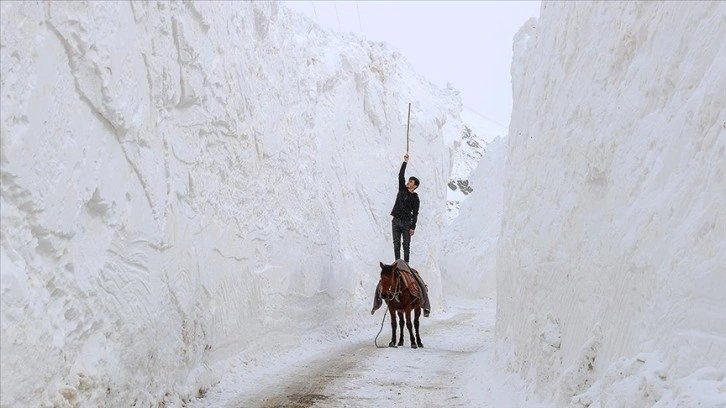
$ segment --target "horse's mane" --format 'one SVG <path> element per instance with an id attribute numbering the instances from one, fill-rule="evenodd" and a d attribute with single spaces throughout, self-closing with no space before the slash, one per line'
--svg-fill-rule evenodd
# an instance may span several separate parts
<path id="1" fill-rule="evenodd" d="M 381 262 L 381 275 L 388 275 L 392 273 L 393 269 L 393 265 L 389 265 L 383 264 Z"/>

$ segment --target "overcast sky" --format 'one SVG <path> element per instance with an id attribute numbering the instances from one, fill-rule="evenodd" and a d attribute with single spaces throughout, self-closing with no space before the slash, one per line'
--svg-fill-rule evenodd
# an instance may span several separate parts
<path id="1" fill-rule="evenodd" d="M 286 6 L 304 13 L 326 29 L 358 32 L 375 41 L 386 41 L 408 58 L 417 71 L 442 88 L 450 81 L 460 91 L 464 105 L 503 126 L 508 127 L 511 110 L 511 87 L 510 66 L 512 55 L 512 38 L 527 19 L 539 16 L 540 1 L 282 1 Z"/>

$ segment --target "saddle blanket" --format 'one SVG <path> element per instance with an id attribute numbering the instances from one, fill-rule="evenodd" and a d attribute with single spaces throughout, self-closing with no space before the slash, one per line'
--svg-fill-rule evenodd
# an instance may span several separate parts
<path id="1" fill-rule="evenodd" d="M 393 263 L 393 268 L 402 271 L 401 275 L 403 279 L 404 288 L 401 290 L 408 288 L 415 300 L 420 300 L 423 293 L 423 301 L 420 302 L 424 310 L 424 316 L 428 318 L 430 311 L 430 306 L 427 294 L 427 287 L 417 270 L 411 268 L 404 260 L 400 259 Z M 382 306 L 383 302 L 381 295 L 380 282 L 376 288 L 371 314 L 374 314 L 375 311 Z"/>

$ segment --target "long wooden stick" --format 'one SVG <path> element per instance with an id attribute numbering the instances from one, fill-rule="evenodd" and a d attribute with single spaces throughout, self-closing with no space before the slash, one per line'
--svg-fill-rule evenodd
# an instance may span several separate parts
<path id="1" fill-rule="evenodd" d="M 408 108 L 407 130 L 407 146 L 406 151 L 408 154 L 409 150 L 409 135 L 410 121 L 411 107 L 411 103 L 409 103 Z"/>

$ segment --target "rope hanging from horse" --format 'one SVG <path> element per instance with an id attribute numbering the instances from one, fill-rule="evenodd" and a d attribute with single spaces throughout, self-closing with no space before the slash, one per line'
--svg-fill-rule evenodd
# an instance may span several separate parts
<path id="1" fill-rule="evenodd" d="M 374 340 L 374 343 L 377 348 L 387 348 L 384 346 L 378 346 L 377 343 L 377 339 L 382 331 L 386 316 L 388 313 L 388 305 L 386 305 L 386 310 L 384 313 L 383 319 L 381 325 L 381 327 L 379 331 Z"/>

